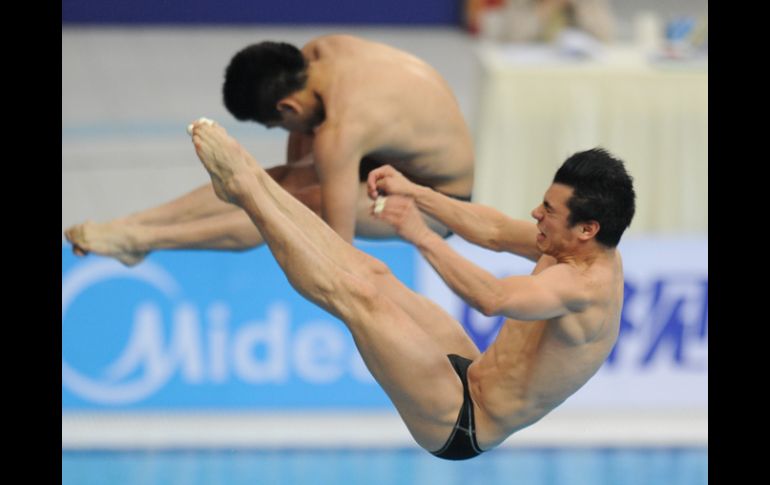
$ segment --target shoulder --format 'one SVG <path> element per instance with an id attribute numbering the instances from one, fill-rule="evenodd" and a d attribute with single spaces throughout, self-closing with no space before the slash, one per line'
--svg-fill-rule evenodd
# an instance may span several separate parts
<path id="1" fill-rule="evenodd" d="M 578 270 L 574 267 L 568 264 L 554 261 L 551 263 L 547 261 L 541 267 L 541 262 L 543 258 L 540 259 L 536 268 L 540 266 L 540 271 L 533 274 L 534 277 L 542 281 L 546 281 L 554 283 L 560 283 L 565 285 L 574 286 L 579 285 L 580 277 L 581 276 Z"/>
<path id="2" fill-rule="evenodd" d="M 590 280 L 586 277 L 585 273 L 579 270 L 570 264 L 554 262 L 543 269 L 539 272 L 533 275 L 533 278 L 557 296 L 563 302 L 564 306 L 572 312 L 579 312 L 590 306 L 593 300 Z"/>

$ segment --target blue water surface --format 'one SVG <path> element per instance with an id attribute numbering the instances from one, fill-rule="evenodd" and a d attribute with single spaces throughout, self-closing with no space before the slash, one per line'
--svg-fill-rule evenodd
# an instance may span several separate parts
<path id="1" fill-rule="evenodd" d="M 707 485 L 708 452 L 706 448 L 594 449 L 496 449 L 469 461 L 453 462 L 438 459 L 421 450 L 410 449 L 392 450 L 301 450 L 121 451 L 63 451 L 62 456 L 62 485 L 244 485 L 248 484 L 293 485 L 361 484 L 370 485 L 500 485 L 504 484 L 527 485 Z"/>

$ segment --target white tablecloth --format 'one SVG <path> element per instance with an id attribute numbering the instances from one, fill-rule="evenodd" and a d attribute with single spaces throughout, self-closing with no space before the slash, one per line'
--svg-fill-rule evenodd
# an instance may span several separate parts
<path id="1" fill-rule="evenodd" d="M 645 232 L 685 232 L 708 233 L 708 79 L 707 60 L 696 63 L 653 63 L 629 49 L 619 47 L 606 50 L 599 58 L 589 61 L 556 59 L 552 52 L 530 48 L 484 46 L 479 49 L 482 73 L 479 109 L 475 126 L 477 165 L 474 201 L 497 207 L 513 217 L 526 217 L 540 201 L 558 166 L 572 153 L 600 145 L 624 160 L 635 181 L 637 196 L 637 211 L 631 230 Z"/>

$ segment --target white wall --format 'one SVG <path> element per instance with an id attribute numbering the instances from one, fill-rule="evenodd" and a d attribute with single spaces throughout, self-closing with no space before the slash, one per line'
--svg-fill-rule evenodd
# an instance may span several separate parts
<path id="1" fill-rule="evenodd" d="M 472 121 L 475 100 L 476 70 L 472 39 L 459 29 L 441 28 L 426 29 L 328 28 L 278 28 L 245 27 L 236 29 L 206 28 L 62 28 L 62 229 L 87 219 L 102 221 L 164 202 L 208 181 L 185 132 L 186 124 L 202 115 L 216 119 L 267 167 L 284 161 L 285 131 L 265 129 L 255 123 L 239 123 L 227 112 L 221 101 L 221 84 L 225 67 L 234 53 L 249 44 L 267 39 L 281 40 L 300 45 L 319 35 L 342 31 L 385 42 L 418 55 L 440 71 L 455 91 L 464 114 Z"/>
<path id="2" fill-rule="evenodd" d="M 283 28 L 252 26 L 235 28 L 187 27 L 163 28 L 62 28 L 62 229 L 88 219 L 104 221 L 172 199 L 209 181 L 192 149 L 185 127 L 192 119 L 205 116 L 218 120 L 266 167 L 283 162 L 285 132 L 265 129 L 255 123 L 239 123 L 223 108 L 220 91 L 224 68 L 232 55 L 247 44 L 266 39 L 278 39 L 301 45 L 317 35 L 342 31 L 385 42 L 420 56 L 443 74 L 455 92 L 468 122 L 474 129 L 480 81 L 479 64 L 475 56 L 475 40 L 459 28 L 287 27 Z M 680 14 L 696 15 L 707 12 L 706 0 L 614 0 L 613 5 L 620 22 L 621 37 L 630 38 L 630 27 L 634 15 L 643 11 L 655 10 L 663 19 Z"/>

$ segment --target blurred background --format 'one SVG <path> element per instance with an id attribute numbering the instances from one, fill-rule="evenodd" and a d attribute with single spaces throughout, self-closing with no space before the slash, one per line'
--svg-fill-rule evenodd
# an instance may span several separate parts
<path id="1" fill-rule="evenodd" d="M 236 121 L 220 102 L 224 68 L 235 51 L 260 40 L 280 40 L 300 46 L 321 34 L 347 33 L 390 44 L 423 58 L 443 75 L 453 89 L 474 136 L 476 157 L 475 202 L 491 205 L 513 217 L 528 219 L 561 162 L 572 153 L 600 145 L 624 160 L 636 181 L 637 215 L 620 246 L 626 267 L 626 298 L 618 344 L 598 374 L 550 415 L 508 439 L 502 446 L 471 461 L 455 463 L 435 459 L 415 445 L 389 401 L 365 369 L 343 324 L 295 294 L 266 248 L 240 253 L 189 251 L 157 252 L 131 270 L 101 257 L 76 258 L 62 241 L 62 484 L 130 484 L 353 483 L 598 485 L 707 484 L 708 342 L 708 13 L 706 0 L 400 0 L 166 1 L 62 0 L 62 229 L 89 219 L 105 221 L 170 200 L 209 181 L 193 151 L 184 127 L 202 115 L 217 120 L 266 166 L 284 163 L 286 133 Z M 454 296 L 415 250 L 404 243 L 355 241 L 358 247 L 384 260 L 404 283 L 438 302 L 459 320 L 482 349 L 493 339 L 502 321 L 480 315 Z M 530 271 L 533 265 L 519 258 L 480 250 L 453 236 L 451 245 L 500 277 Z"/>

